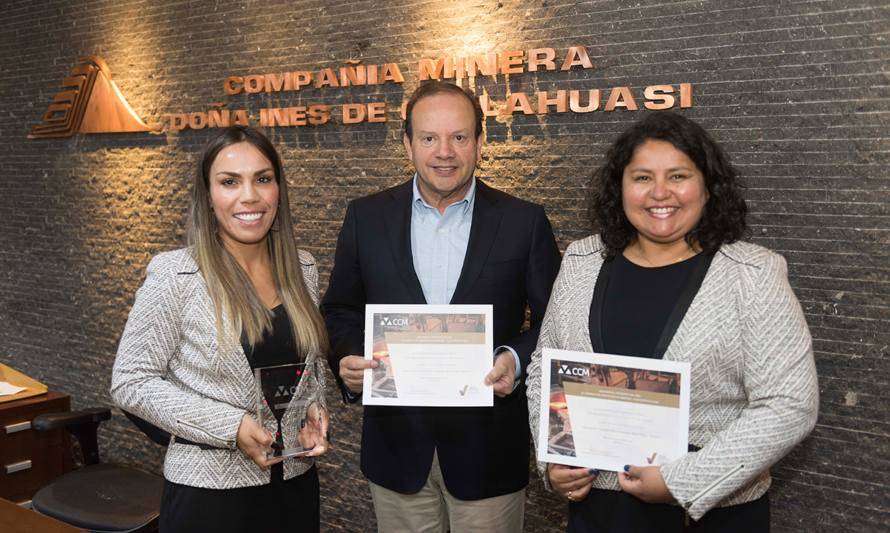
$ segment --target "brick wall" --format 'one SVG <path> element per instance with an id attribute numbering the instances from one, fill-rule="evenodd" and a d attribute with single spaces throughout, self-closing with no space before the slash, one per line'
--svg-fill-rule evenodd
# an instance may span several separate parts
<path id="1" fill-rule="evenodd" d="M 75 407 L 107 405 L 110 366 L 134 294 L 152 254 L 181 245 L 189 182 L 196 154 L 212 130 L 81 136 L 57 140 L 26 140 L 79 55 L 101 54 L 133 108 L 150 122 L 162 122 L 167 113 L 205 110 L 218 101 L 233 109 L 330 103 L 387 101 L 391 109 L 388 123 L 270 129 L 285 161 L 301 244 L 317 256 L 325 285 L 337 234 L 347 200 L 405 180 L 409 171 L 401 146 L 396 108 L 415 86 L 418 58 L 543 47 L 587 46 L 595 69 L 526 74 L 477 81 L 496 101 L 515 91 L 587 89 L 687 82 L 694 84 L 695 106 L 682 112 L 704 124 L 724 144 L 747 181 L 754 241 L 783 253 L 813 334 L 822 395 L 820 419 L 812 436 L 774 468 L 773 521 L 775 531 L 874 531 L 890 527 L 888 383 L 890 379 L 888 280 L 890 85 L 888 78 L 890 10 L 883 0 L 709 0 L 691 2 L 449 1 L 336 2 L 133 0 L 62 1 L 6 0 L 0 24 L 0 205 L 5 218 L 0 230 L 0 359 L 72 396 Z M 590 233 L 584 206 L 590 172 L 613 137 L 644 112 L 601 112 L 488 119 L 480 173 L 494 185 L 546 206 L 561 247 Z M 360 410 L 335 407 L 336 449 L 321 464 L 325 531 L 373 531 L 368 489 L 358 470 Z M 368 64 L 399 63 L 406 83 L 261 95 L 224 95 L 224 76 L 338 67 L 351 57 Z M 120 417 L 102 427 L 105 457 L 159 468 L 162 454 Z M 565 504 L 545 494 L 537 478 L 530 484 L 527 531 L 563 531 Z"/>

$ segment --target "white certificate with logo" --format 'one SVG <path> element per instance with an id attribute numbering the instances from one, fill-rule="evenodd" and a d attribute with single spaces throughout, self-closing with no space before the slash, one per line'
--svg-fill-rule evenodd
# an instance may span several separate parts
<path id="1" fill-rule="evenodd" d="M 688 449 L 689 399 L 691 368 L 688 362 L 577 352 L 544 348 L 542 355 L 542 390 L 539 408 L 538 461 L 622 472 L 624 465 L 646 466 L 665 464 L 685 455 Z"/>
<path id="2" fill-rule="evenodd" d="M 484 378 L 493 368 L 492 305 L 366 305 L 365 336 L 365 359 L 378 361 L 378 368 L 365 370 L 363 401 L 364 405 L 417 406 L 456 406 L 473 407 L 493 405 L 493 387 L 484 384 Z"/>

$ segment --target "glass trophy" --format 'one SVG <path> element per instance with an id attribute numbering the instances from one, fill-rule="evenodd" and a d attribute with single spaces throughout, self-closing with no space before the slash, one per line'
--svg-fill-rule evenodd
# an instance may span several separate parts
<path id="1" fill-rule="evenodd" d="M 267 453 L 267 458 L 302 456 L 312 449 L 305 449 L 300 443 L 299 434 L 309 403 L 303 396 L 318 388 L 312 385 L 316 379 L 311 368 L 304 363 L 299 363 L 257 368 L 253 370 L 259 398 L 259 403 L 257 407 L 257 417 L 261 425 L 266 427 L 271 415 L 275 422 L 276 429 L 271 451 Z"/>

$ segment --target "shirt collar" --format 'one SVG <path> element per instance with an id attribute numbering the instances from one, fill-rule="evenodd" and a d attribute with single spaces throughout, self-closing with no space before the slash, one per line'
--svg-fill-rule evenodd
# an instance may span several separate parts
<path id="1" fill-rule="evenodd" d="M 463 215 L 465 215 L 470 211 L 474 203 L 476 187 L 475 175 L 470 178 L 470 186 L 464 198 L 454 204 L 449 205 L 447 209 L 457 205 L 459 205 Z M 426 207 L 434 210 L 435 208 L 426 202 L 421 195 L 419 189 L 418 180 L 419 178 L 416 172 L 413 179 L 413 190 L 412 205 Z"/>

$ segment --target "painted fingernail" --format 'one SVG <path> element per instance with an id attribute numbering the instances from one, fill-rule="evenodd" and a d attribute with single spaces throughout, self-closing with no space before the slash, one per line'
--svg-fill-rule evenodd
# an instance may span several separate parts
<path id="1" fill-rule="evenodd" d="M 629 472 L 630 469 L 630 465 L 624 465 L 623 469 L 624 471 L 625 472 Z"/>
<path id="2" fill-rule="evenodd" d="M 600 471 L 594 468 L 591 468 L 587 470 L 590 475 L 598 475 Z"/>

